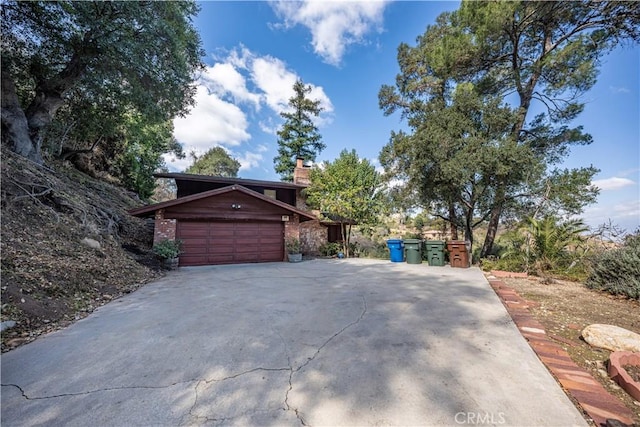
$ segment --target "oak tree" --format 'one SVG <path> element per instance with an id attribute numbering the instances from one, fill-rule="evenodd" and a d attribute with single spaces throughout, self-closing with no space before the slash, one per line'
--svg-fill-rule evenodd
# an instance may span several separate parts
<path id="1" fill-rule="evenodd" d="M 195 2 L 89 1 L 24 2 L 7 0 L 2 7 L 2 141 L 14 151 L 38 163 L 43 162 L 43 142 L 47 131 L 61 108 L 68 106 L 75 115 L 85 107 L 92 109 L 94 129 L 85 141 L 85 148 L 91 146 L 103 120 L 105 130 L 113 130 L 123 115 L 132 114 L 150 126 L 163 126 L 175 116 L 185 113 L 192 102 L 194 73 L 201 65 L 200 38 L 191 21 L 199 9 Z M 59 126 L 62 130 L 75 128 L 72 120 Z"/>

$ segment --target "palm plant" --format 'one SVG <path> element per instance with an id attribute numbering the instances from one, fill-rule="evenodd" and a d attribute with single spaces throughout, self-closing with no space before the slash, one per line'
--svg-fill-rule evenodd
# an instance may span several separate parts
<path id="1" fill-rule="evenodd" d="M 582 234 L 589 230 L 582 220 L 576 219 L 562 222 L 557 217 L 547 216 L 542 219 L 528 218 L 525 222 L 524 230 L 525 240 L 524 248 L 528 267 L 535 273 L 540 274 L 557 268 L 565 262 L 572 259 L 571 250 L 576 250 L 585 239 Z"/>

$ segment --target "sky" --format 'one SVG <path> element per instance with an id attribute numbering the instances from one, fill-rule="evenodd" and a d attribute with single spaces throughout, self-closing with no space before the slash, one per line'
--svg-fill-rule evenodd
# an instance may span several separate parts
<path id="1" fill-rule="evenodd" d="M 277 130 L 284 123 L 279 113 L 287 109 L 297 78 L 313 88 L 308 98 L 319 100 L 323 110 L 316 124 L 326 146 L 315 161 L 333 161 L 343 149 L 355 149 L 359 156 L 379 165 L 378 156 L 383 146 L 388 143 L 391 132 L 407 128 L 399 115 L 384 116 L 378 104 L 378 93 L 382 85 L 394 85 L 398 73 L 397 48 L 402 42 L 411 45 L 442 12 L 456 10 L 460 3 L 456 1 L 209 1 L 200 3 L 201 10 L 194 23 L 200 34 L 206 55 L 203 60 L 207 67 L 197 76 L 196 103 L 187 116 L 174 119 L 174 135 L 187 153 L 201 154 L 215 146 L 220 146 L 241 163 L 239 178 L 278 180 L 273 161 L 277 151 Z M 601 189 L 597 204 L 588 206 L 581 217 L 593 228 L 608 221 L 631 233 L 640 226 L 640 46 L 627 44 L 603 57 L 597 83 L 583 98 L 586 103 L 585 110 L 574 122 L 594 137 L 590 146 L 574 147 L 562 167 L 572 168 L 592 165 L 600 169 L 592 183 Z M 181 160 L 166 155 L 165 161 L 172 172 L 183 171 L 192 161 L 188 158 Z"/>

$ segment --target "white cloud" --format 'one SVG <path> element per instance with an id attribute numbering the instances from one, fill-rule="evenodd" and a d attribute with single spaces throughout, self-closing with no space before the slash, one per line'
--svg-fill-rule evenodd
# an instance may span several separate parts
<path id="1" fill-rule="evenodd" d="M 168 168 L 170 172 L 181 172 L 187 169 L 192 163 L 192 159 L 187 156 L 186 158 L 182 159 L 177 159 L 174 155 L 170 154 L 164 154 L 163 157 L 164 161 Z"/>
<path id="2" fill-rule="evenodd" d="M 240 163 L 240 171 L 252 169 L 258 167 L 263 159 L 262 155 L 258 153 L 248 151 L 238 155 L 233 155 Z"/>
<path id="3" fill-rule="evenodd" d="M 630 91 L 629 89 L 625 87 L 609 86 L 610 91 L 615 94 L 622 93 L 630 93 Z"/>
<path id="4" fill-rule="evenodd" d="M 186 117 L 179 117 L 174 120 L 174 135 L 179 142 L 184 144 L 186 148 L 190 148 L 200 151 L 205 151 L 214 146 L 221 145 L 236 146 L 251 138 L 247 131 L 248 123 L 244 112 L 237 106 L 222 99 L 217 95 L 209 92 L 205 86 L 199 85 L 195 97 L 195 106 Z"/>
<path id="5" fill-rule="evenodd" d="M 217 63 L 212 66 L 205 69 L 200 79 L 207 87 L 211 91 L 221 96 L 229 93 L 235 101 L 240 102 L 247 101 L 251 103 L 257 108 L 259 108 L 260 102 L 260 95 L 249 92 L 246 83 L 245 77 L 239 72 L 234 67 L 231 63 Z"/>
<path id="6" fill-rule="evenodd" d="M 281 60 L 270 56 L 259 56 L 242 45 L 222 56 L 214 57 L 215 63 L 211 66 L 207 66 L 197 78 L 197 91 L 194 99 L 195 105 L 186 117 L 176 118 L 174 122 L 174 136 L 182 145 L 186 153 L 194 151 L 200 155 L 215 146 L 232 147 L 240 147 L 251 139 L 251 124 L 249 120 L 255 121 L 255 128 L 269 134 L 275 134 L 281 123 L 280 112 L 287 110 L 289 100 L 294 94 L 293 85 L 300 77 Z M 312 88 L 307 97 L 319 100 L 324 112 L 314 122 L 319 127 L 332 120 L 333 105 L 322 87 L 304 82 Z M 263 155 L 246 152 L 239 159 L 244 170 L 257 167 Z M 190 159 L 176 159 L 171 156 L 165 156 L 165 161 L 171 170 L 184 170 L 191 163 Z M 258 147 L 259 152 L 269 151 L 267 146 Z"/>
<path id="7" fill-rule="evenodd" d="M 617 217 L 632 217 L 640 219 L 640 198 L 635 200 L 628 200 L 618 203 L 613 206 L 613 210 Z"/>
<path id="8" fill-rule="evenodd" d="M 288 104 L 289 98 L 294 95 L 293 86 L 298 76 L 293 72 L 287 69 L 284 62 L 276 58 L 265 56 L 263 57 L 255 58 L 250 65 L 251 78 L 257 87 L 262 93 L 263 99 L 269 108 L 278 113 L 286 109 Z"/>
<path id="9" fill-rule="evenodd" d="M 627 199 L 611 204 L 606 204 L 602 203 L 586 208 L 581 216 L 589 226 L 596 228 L 601 225 L 610 221 L 617 226 L 630 232 L 640 227 L 640 199 Z"/>
<path id="10" fill-rule="evenodd" d="M 289 103 L 289 99 L 294 96 L 293 86 L 299 77 L 293 72 L 287 69 L 285 63 L 279 59 L 268 56 L 254 58 L 250 65 L 251 78 L 257 87 L 263 94 L 263 98 L 268 107 L 278 114 L 281 112 L 290 110 Z M 311 84 L 305 82 L 305 85 L 310 86 L 311 90 L 306 96 L 310 99 L 319 101 L 319 105 L 323 110 L 323 114 L 319 117 L 316 125 L 321 126 L 324 122 L 328 121 L 328 114 L 333 113 L 333 106 L 329 98 L 324 92 L 322 87 Z"/>
<path id="11" fill-rule="evenodd" d="M 377 1 L 328 1 L 324 0 L 310 1 L 296 1 L 280 0 L 271 3 L 272 7 L 284 21 L 283 25 L 287 28 L 297 25 L 302 25 L 308 28 L 312 36 L 312 45 L 315 52 L 326 62 L 332 65 L 339 65 L 348 46 L 355 44 L 362 44 L 366 42 L 365 36 L 373 30 L 381 33 L 384 7 L 389 3 L 385 0 Z"/>
<path id="12" fill-rule="evenodd" d="M 629 186 L 637 184 L 632 180 L 627 178 L 611 177 L 606 179 L 596 180 L 592 181 L 592 185 L 598 187 L 601 191 L 613 190 L 617 190 Z"/>

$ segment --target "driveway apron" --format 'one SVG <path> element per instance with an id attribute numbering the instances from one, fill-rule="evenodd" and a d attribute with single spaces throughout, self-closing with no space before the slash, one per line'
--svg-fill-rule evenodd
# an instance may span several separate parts
<path id="1" fill-rule="evenodd" d="M 101 308 L 71 326 L 1 356 L 1 421 L 3 426 L 178 426 L 182 425 L 331 426 L 400 425 L 423 426 L 494 425 L 531 426 L 587 426 L 586 422 L 522 337 L 480 270 L 397 263 L 381 260 L 352 259 L 183 268 Z"/>

